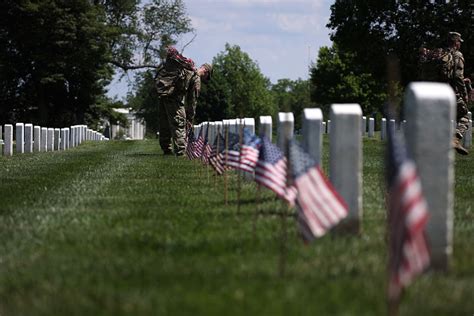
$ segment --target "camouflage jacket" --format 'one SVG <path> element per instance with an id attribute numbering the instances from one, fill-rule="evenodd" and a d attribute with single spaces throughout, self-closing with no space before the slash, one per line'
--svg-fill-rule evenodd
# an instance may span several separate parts
<path id="1" fill-rule="evenodd" d="M 195 72 L 194 72 L 188 83 L 186 91 L 186 95 L 184 97 L 184 102 L 186 113 L 186 117 L 188 121 L 192 122 L 194 119 L 197 103 L 197 99 L 198 99 L 201 87 L 201 80 L 199 75 Z"/>
<path id="2" fill-rule="evenodd" d="M 463 54 L 458 50 L 450 50 L 453 56 L 454 62 L 454 73 L 451 85 L 455 92 L 457 98 L 462 98 L 463 100 L 467 100 L 467 91 L 466 86 L 464 80 L 464 61 Z"/>

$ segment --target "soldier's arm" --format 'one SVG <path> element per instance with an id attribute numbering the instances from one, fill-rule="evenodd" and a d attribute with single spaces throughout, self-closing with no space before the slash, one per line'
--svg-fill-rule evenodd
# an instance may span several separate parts
<path id="1" fill-rule="evenodd" d="M 197 104 L 197 100 L 199 96 L 200 90 L 200 81 L 198 76 L 194 76 L 190 83 L 189 87 L 188 87 L 185 106 L 186 113 L 186 117 L 189 122 L 193 122 L 195 114 Z"/>
<path id="2" fill-rule="evenodd" d="M 458 53 L 460 54 L 455 56 L 455 57 L 454 82 L 454 86 L 457 94 L 466 101 L 467 99 L 467 91 L 464 79 L 464 60 L 462 56 L 462 54 Z"/>

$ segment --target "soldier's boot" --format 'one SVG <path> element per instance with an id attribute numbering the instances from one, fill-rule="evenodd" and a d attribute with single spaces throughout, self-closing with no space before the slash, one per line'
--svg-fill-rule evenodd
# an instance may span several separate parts
<path id="1" fill-rule="evenodd" d="M 462 155 L 468 155 L 469 153 L 469 151 L 463 147 L 461 143 L 459 138 L 458 137 L 454 137 L 453 140 L 453 147 L 457 152 L 458 153 Z"/>

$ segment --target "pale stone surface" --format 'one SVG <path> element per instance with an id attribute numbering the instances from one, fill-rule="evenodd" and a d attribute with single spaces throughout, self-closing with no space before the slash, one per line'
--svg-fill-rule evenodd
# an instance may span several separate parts
<path id="1" fill-rule="evenodd" d="M 41 146 L 41 126 L 34 126 L 34 141 L 33 148 L 34 152 L 40 152 L 42 147 Z"/>
<path id="2" fill-rule="evenodd" d="M 382 118 L 381 123 L 381 140 L 385 140 L 386 139 L 387 131 L 387 123 L 386 118 Z"/>
<path id="3" fill-rule="evenodd" d="M 66 128 L 66 133 L 65 144 L 65 148 L 68 149 L 71 147 L 70 140 L 71 135 L 70 137 L 70 135 L 71 131 L 70 133 L 70 128 Z"/>
<path id="4" fill-rule="evenodd" d="M 16 131 L 16 135 L 15 139 L 16 143 L 16 152 L 19 153 L 24 153 L 24 123 L 16 123 L 15 129 Z"/>
<path id="5" fill-rule="evenodd" d="M 367 120 L 366 116 L 362 116 L 362 120 L 361 129 L 362 136 L 366 136 L 367 126 Z"/>
<path id="6" fill-rule="evenodd" d="M 463 146 L 468 149 L 472 146 L 472 113 L 470 112 L 468 112 L 469 123 L 468 124 L 468 129 L 465 134 L 463 138 Z"/>
<path id="7" fill-rule="evenodd" d="M 302 146 L 310 156 L 314 159 L 317 164 L 321 164 L 322 148 L 322 135 L 323 133 L 322 128 L 323 114 L 320 108 L 306 108 L 303 110 L 302 121 Z"/>
<path id="8" fill-rule="evenodd" d="M 76 145 L 76 128 L 75 126 L 71 126 L 70 131 L 70 147 L 75 147 Z"/>
<path id="9" fill-rule="evenodd" d="M 47 151 L 54 151 L 54 128 L 48 128 L 47 135 Z"/>
<path id="10" fill-rule="evenodd" d="M 55 128 L 54 131 L 54 150 L 56 150 L 56 151 L 60 149 L 60 145 L 61 137 L 60 135 L 61 131 L 59 128 Z"/>
<path id="11" fill-rule="evenodd" d="M 62 128 L 61 130 L 60 128 L 60 143 L 59 150 L 61 150 L 63 151 L 67 149 L 66 138 L 67 140 L 67 130 L 66 128 Z"/>
<path id="12" fill-rule="evenodd" d="M 244 118 L 244 126 L 249 129 L 252 134 L 255 134 L 255 119 L 253 118 Z"/>
<path id="13" fill-rule="evenodd" d="M 362 113 L 361 107 L 357 104 L 332 104 L 330 114 L 333 129 L 330 135 L 330 179 L 336 190 L 341 196 L 347 204 L 349 212 L 347 217 L 341 224 L 339 228 L 341 231 L 358 234 L 361 230 L 361 226 L 363 213 L 362 204 L 362 137 L 361 133 Z"/>
<path id="14" fill-rule="evenodd" d="M 330 134 L 331 130 L 331 120 L 328 120 L 327 123 L 327 134 Z"/>
<path id="15" fill-rule="evenodd" d="M 268 139 L 272 140 L 272 117 L 270 116 L 260 116 L 259 119 L 259 135 L 261 136 L 265 135 Z"/>
<path id="16" fill-rule="evenodd" d="M 277 145 L 286 155 L 287 149 L 287 142 L 293 138 L 294 130 L 294 116 L 292 112 L 279 112 L 278 115 L 277 139 Z"/>
<path id="17" fill-rule="evenodd" d="M 7 125 L 4 125 L 4 155 L 7 156 L 12 156 L 13 154 L 13 125 L 9 124 L 5 124 Z"/>
<path id="18" fill-rule="evenodd" d="M 26 124 L 25 125 L 25 136 L 24 149 L 25 153 L 32 153 L 33 151 L 33 144 L 34 140 L 33 129 L 33 124 L 28 123 Z"/>
<path id="19" fill-rule="evenodd" d="M 42 127 L 41 130 L 41 140 L 40 142 L 41 146 L 41 150 L 42 152 L 46 152 L 48 147 L 47 134 L 48 129 L 46 127 Z"/>
<path id="20" fill-rule="evenodd" d="M 427 227 L 427 232 L 431 248 L 432 268 L 447 271 L 452 254 L 453 224 L 453 190 L 454 172 L 453 168 L 454 154 L 452 147 L 452 122 L 455 118 L 456 106 L 456 100 L 452 89 L 448 84 L 427 82 L 416 82 L 409 85 L 406 91 L 405 97 L 406 115 L 410 118 L 407 123 L 407 146 L 417 166 L 424 194 L 427 201 L 430 217 Z M 436 126 L 427 132 L 427 126 Z"/>
<path id="21" fill-rule="evenodd" d="M 388 127 L 393 134 L 395 133 L 397 129 L 396 128 L 396 123 L 395 119 L 390 119 L 388 123 Z"/>
<path id="22" fill-rule="evenodd" d="M 374 137 L 375 129 L 375 119 L 373 118 L 369 118 L 368 135 L 368 137 L 372 138 Z"/>

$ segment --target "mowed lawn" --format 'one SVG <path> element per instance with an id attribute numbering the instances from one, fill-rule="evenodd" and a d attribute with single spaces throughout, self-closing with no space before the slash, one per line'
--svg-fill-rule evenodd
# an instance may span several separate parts
<path id="1" fill-rule="evenodd" d="M 70 151 L 0 157 L 0 315 L 386 315 L 386 214 L 384 198 L 383 142 L 364 138 L 364 208 L 363 231 L 360 236 L 338 236 L 330 234 L 306 246 L 298 236 L 293 209 L 289 209 L 265 189 L 258 190 L 253 182 L 239 180 L 234 172 L 225 183 L 224 177 L 215 177 L 210 169 L 184 158 L 163 157 L 156 140 L 86 143 Z M 474 154 L 467 157 L 456 156 L 455 214 L 454 221 L 454 254 L 450 273 L 427 273 L 416 280 L 405 293 L 400 309 L 400 315 L 474 315 Z M 328 144 L 325 138 L 324 168 L 327 172 Z M 228 205 L 224 204 L 226 185 L 228 189 Z"/>

